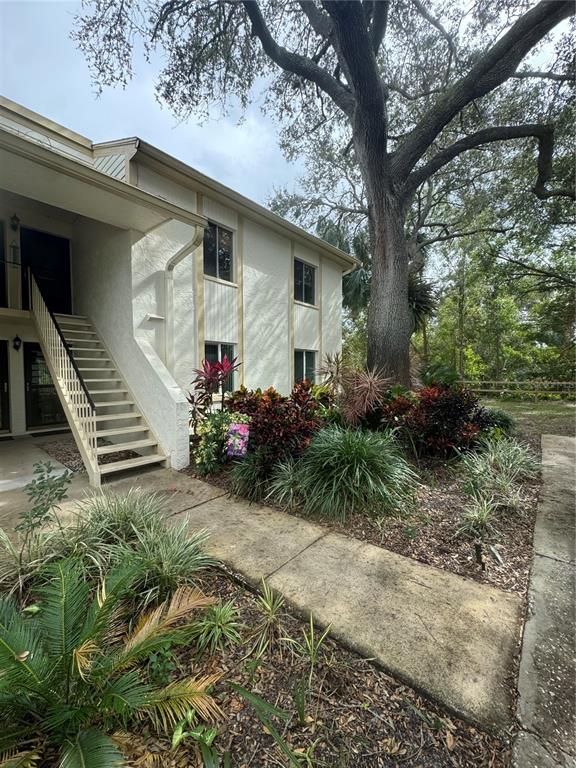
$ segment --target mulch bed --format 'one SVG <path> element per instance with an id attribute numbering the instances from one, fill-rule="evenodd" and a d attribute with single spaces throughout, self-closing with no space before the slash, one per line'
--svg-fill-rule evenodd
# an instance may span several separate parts
<path id="1" fill-rule="evenodd" d="M 85 472 L 84 464 L 80 453 L 72 436 L 68 435 L 49 442 L 42 442 L 41 446 L 54 460 L 58 461 L 75 474 Z M 133 451 L 126 450 L 122 451 L 118 451 L 112 454 L 105 454 L 99 457 L 99 463 L 104 464 L 136 458 L 139 454 Z M 112 445 L 111 441 L 101 439 L 100 445 Z"/>
<path id="2" fill-rule="evenodd" d="M 302 766 L 340 768 L 379 768 L 383 766 L 408 766 L 428 768 L 488 766 L 498 768 L 509 765 L 511 732 L 500 737 L 484 732 L 460 720 L 363 659 L 327 639 L 322 647 L 306 701 L 304 723 L 298 723 L 294 693 L 300 681 L 308 681 L 310 663 L 292 652 L 289 645 L 280 641 L 266 651 L 259 666 L 246 654 L 254 642 L 253 631 L 262 619 L 254 593 L 226 574 L 212 572 L 203 578 L 202 588 L 207 593 L 236 603 L 243 623 L 242 644 L 228 648 L 224 653 L 198 660 L 189 648 L 177 650 L 179 674 L 201 675 L 216 672 L 222 673 L 222 680 L 214 690 L 225 715 L 215 742 L 220 753 L 229 751 L 233 768 L 263 768 L 286 765 L 286 760 L 250 705 L 227 687 L 227 681 L 236 682 L 293 716 L 287 724 L 275 719 L 274 724 L 294 751 L 301 755 L 312 747 L 313 762 L 302 761 Z M 176 752 L 170 751 L 169 740 L 148 735 L 147 741 L 133 751 L 134 765 L 183 768 L 203 765 L 189 740 Z M 282 616 L 280 636 L 301 639 L 306 624 L 286 609 Z"/>
<path id="3" fill-rule="evenodd" d="M 461 484 L 456 474 L 455 465 L 447 461 L 422 461 L 417 469 L 422 485 L 418 491 L 415 510 L 402 517 L 377 519 L 358 514 L 350 514 L 344 523 L 324 518 L 306 517 L 327 528 L 451 572 L 522 596 L 526 595 L 533 552 L 532 539 L 540 484 L 525 484 L 523 490 L 524 505 L 520 511 L 503 513 L 498 525 L 499 533 L 486 542 L 482 552 L 484 568 L 477 562 L 474 541 L 458 534 L 460 515 L 470 498 L 461 492 Z M 226 467 L 220 474 L 199 478 L 230 492 L 229 471 Z M 194 477 L 193 465 L 181 471 Z M 488 545 L 492 545 L 500 557 L 490 551 Z M 299 515 L 298 510 L 287 513 Z"/>

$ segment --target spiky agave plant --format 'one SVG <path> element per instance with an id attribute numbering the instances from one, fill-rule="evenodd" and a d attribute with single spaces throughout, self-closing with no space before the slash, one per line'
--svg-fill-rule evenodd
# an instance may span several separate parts
<path id="1" fill-rule="evenodd" d="M 15 749 L 39 756 L 42 765 L 56 765 L 62 768 L 108 768 L 128 765 L 109 733 L 128 728 L 135 719 L 147 718 L 159 730 L 170 730 L 192 707 L 202 719 L 213 720 L 220 716 L 220 709 L 207 690 L 218 679 L 216 675 L 178 680 L 162 688 L 155 688 L 145 680 L 141 663 L 168 641 L 177 644 L 189 640 L 191 612 L 214 601 L 193 588 L 181 587 L 170 600 L 142 616 L 128 635 L 121 620 L 123 600 L 129 592 L 136 574 L 134 566 L 125 566 L 110 573 L 93 596 L 84 578 L 82 564 L 68 558 L 47 566 L 45 584 L 39 591 L 41 610 L 34 616 L 24 617 L 15 598 L 0 596 L 0 762 Z"/>

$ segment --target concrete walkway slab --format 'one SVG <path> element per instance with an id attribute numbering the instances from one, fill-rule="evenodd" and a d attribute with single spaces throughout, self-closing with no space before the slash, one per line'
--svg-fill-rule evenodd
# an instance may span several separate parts
<path id="1" fill-rule="evenodd" d="M 576 546 L 574 469 L 576 465 L 576 438 L 542 436 L 544 484 L 535 527 L 535 553 L 529 589 L 530 614 L 525 626 L 519 676 L 518 719 L 522 730 L 515 744 L 514 761 L 515 768 L 547 768 L 551 766 L 576 766 L 576 587 L 575 550 Z"/>
<path id="2" fill-rule="evenodd" d="M 332 533 L 321 526 L 267 507 L 223 495 L 186 508 L 184 495 L 193 490 L 198 499 L 210 493 L 206 484 L 167 470 L 157 470 L 139 478 L 139 484 L 173 491 L 171 520 L 176 523 L 188 516 L 191 530 L 206 528 L 211 532 L 209 551 L 257 586 L 263 577 L 305 616 L 311 611 L 320 625 L 332 624 L 332 633 L 346 645 L 375 660 L 382 667 L 450 707 L 453 711 L 485 726 L 508 726 L 512 719 L 511 673 L 518 644 L 523 605 L 518 597 L 339 534 Z"/>
<path id="3" fill-rule="evenodd" d="M 517 647 L 521 617 L 521 602 L 516 596 L 414 561 L 386 550 L 339 534 L 329 533 L 271 576 L 270 584 L 301 610 L 309 612 L 324 626 L 331 624 L 331 633 L 365 656 L 372 657 L 385 669 L 442 702 L 461 715 L 486 725 L 502 726 L 511 721 L 510 672 Z"/>
<path id="4" fill-rule="evenodd" d="M 34 443 L 32 437 L 25 437 L 0 442 L 0 493 L 24 488 L 33 478 L 33 467 L 34 463 L 50 461 L 56 473 L 62 474 L 66 471 L 66 467 L 52 458 L 40 447 Z"/>

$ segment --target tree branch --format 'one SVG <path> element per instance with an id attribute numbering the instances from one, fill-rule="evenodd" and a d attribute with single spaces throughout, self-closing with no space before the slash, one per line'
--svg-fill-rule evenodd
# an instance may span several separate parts
<path id="1" fill-rule="evenodd" d="M 333 26 L 330 17 L 317 6 L 313 0 L 300 0 L 299 4 L 317 35 L 325 39 L 329 38 L 333 31 Z"/>
<path id="2" fill-rule="evenodd" d="M 518 267 L 525 273 L 519 276 L 537 275 L 554 280 L 563 285 L 570 287 L 576 287 L 576 280 L 573 279 L 556 271 L 536 267 L 525 263 L 511 257 L 500 254 L 496 254 L 496 258 L 500 259 L 506 262 Z"/>
<path id="3" fill-rule="evenodd" d="M 408 194 L 412 194 L 420 184 L 463 152 L 494 142 L 533 137 L 538 139 L 538 144 L 537 179 L 532 190 L 541 200 L 554 196 L 565 196 L 575 199 L 576 195 L 574 189 L 567 189 L 547 190 L 545 186 L 552 175 L 552 168 L 554 137 L 554 126 L 545 124 L 525 124 L 514 126 L 496 126 L 481 130 L 458 141 L 437 153 L 428 163 L 412 172 L 407 178 L 405 187 Z"/>
<path id="4" fill-rule="evenodd" d="M 377 55 L 386 33 L 388 20 L 389 4 L 389 0 L 381 0 L 375 2 L 370 34 L 372 45 L 372 49 L 375 55 Z"/>
<path id="5" fill-rule="evenodd" d="M 574 3 L 570 0 L 541 0 L 535 7 L 525 13 L 477 62 L 468 73 L 445 92 L 415 126 L 395 153 L 393 161 L 393 172 L 398 179 L 403 181 L 446 125 L 470 103 L 492 91 L 513 75 L 524 56 L 552 29 L 561 21 L 574 13 Z"/>
<path id="6" fill-rule="evenodd" d="M 458 62 L 458 55 L 455 43 L 453 37 L 448 32 L 439 20 L 435 18 L 420 0 L 412 0 L 412 2 L 422 17 L 437 29 L 437 30 L 446 41 L 450 52 L 455 62 Z"/>
<path id="7" fill-rule="evenodd" d="M 277 43 L 270 31 L 261 12 L 259 4 L 254 0 L 243 0 L 243 5 L 252 25 L 252 33 L 260 40 L 263 50 L 278 66 L 286 71 L 304 78 L 314 83 L 329 95 L 343 112 L 350 117 L 353 113 L 354 101 L 349 91 L 326 71 L 310 59 L 290 51 Z"/>
<path id="8" fill-rule="evenodd" d="M 549 71 L 548 72 L 542 71 L 530 71 L 526 70 L 517 72 L 512 75 L 513 78 L 520 79 L 534 78 L 547 79 L 560 82 L 574 82 L 576 78 L 575 73 L 556 73 Z"/>

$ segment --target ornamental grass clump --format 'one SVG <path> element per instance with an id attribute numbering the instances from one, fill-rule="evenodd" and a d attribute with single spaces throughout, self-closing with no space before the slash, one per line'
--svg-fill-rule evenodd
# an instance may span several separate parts
<path id="1" fill-rule="evenodd" d="M 387 432 L 375 433 L 332 426 L 321 430 L 312 440 L 308 449 L 290 472 L 286 467 L 276 473 L 272 487 L 275 499 L 280 502 L 293 501 L 296 494 L 299 507 L 307 514 L 316 514 L 341 520 L 351 513 L 361 513 L 380 516 L 389 513 L 403 511 L 412 505 L 417 482 L 416 475 L 401 455 L 392 434 Z"/>
<path id="2" fill-rule="evenodd" d="M 502 437 L 480 438 L 478 451 L 461 455 L 460 465 L 464 475 L 464 486 L 466 491 L 476 496 L 491 497 L 500 505 L 516 508 L 518 504 L 518 487 L 520 483 L 536 479 L 539 471 L 538 460 L 528 446 L 513 439 Z"/>

